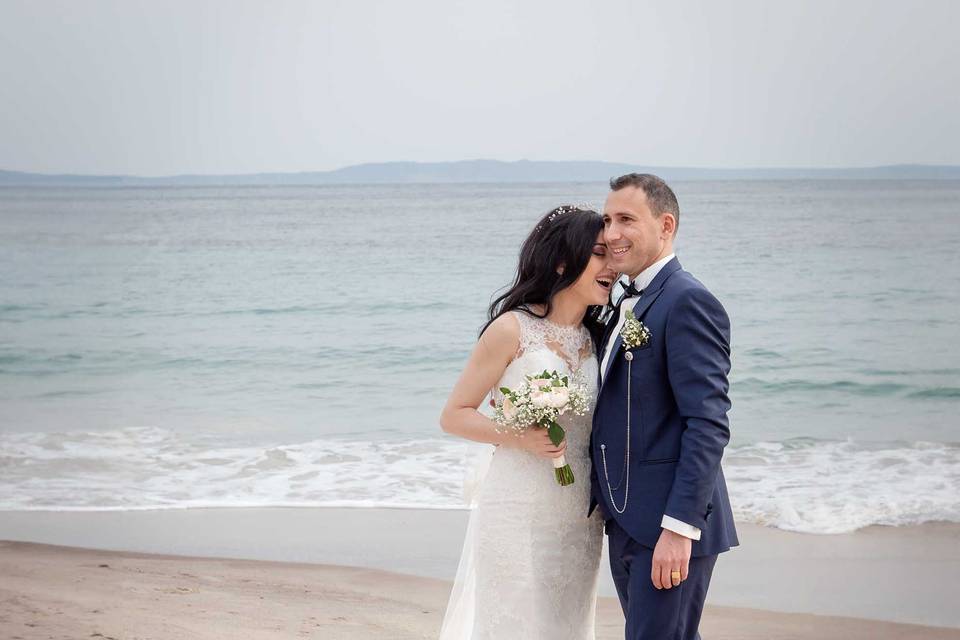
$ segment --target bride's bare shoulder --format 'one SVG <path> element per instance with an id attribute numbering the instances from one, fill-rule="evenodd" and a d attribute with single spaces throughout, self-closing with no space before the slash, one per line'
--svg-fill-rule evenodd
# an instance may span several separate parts
<path id="1" fill-rule="evenodd" d="M 499 354 L 510 355 L 515 354 L 519 346 L 521 329 L 519 321 L 514 312 L 506 312 L 497 317 L 485 330 L 478 341 L 487 349 Z"/>
<path id="2" fill-rule="evenodd" d="M 485 330 L 481 339 L 487 339 L 497 341 L 511 341 L 518 342 L 520 335 L 520 324 L 515 311 L 508 311 L 495 318 Z"/>

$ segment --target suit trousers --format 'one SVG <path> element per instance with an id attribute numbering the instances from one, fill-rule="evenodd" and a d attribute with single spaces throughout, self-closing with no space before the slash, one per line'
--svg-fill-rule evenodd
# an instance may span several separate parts
<path id="1" fill-rule="evenodd" d="M 659 590 L 654 587 L 651 577 L 653 549 L 642 545 L 627 534 L 613 518 L 606 521 L 611 571 L 626 620 L 625 640 L 700 640 L 698 628 L 706 596 L 717 555 L 704 556 L 690 559 L 687 579 L 678 586 Z"/>

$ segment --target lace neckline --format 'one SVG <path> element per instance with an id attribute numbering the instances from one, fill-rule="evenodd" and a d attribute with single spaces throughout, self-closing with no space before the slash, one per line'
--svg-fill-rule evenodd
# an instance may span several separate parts
<path id="1" fill-rule="evenodd" d="M 580 332 L 585 326 L 581 323 L 570 325 L 566 325 L 557 323 L 546 318 L 542 318 L 542 321 L 559 331 L 572 333 L 576 332 Z"/>
<path id="2" fill-rule="evenodd" d="M 520 342 L 517 356 L 532 349 L 544 348 L 552 352 L 563 360 L 571 373 L 578 371 L 586 360 L 593 352 L 589 331 L 583 324 L 573 325 L 561 325 L 545 318 L 538 317 L 521 310 L 515 310 L 520 326 Z"/>
<path id="3" fill-rule="evenodd" d="M 527 310 L 521 309 L 516 310 L 522 314 L 525 314 L 532 318 L 542 321 L 560 331 L 577 332 L 584 328 L 583 322 L 569 325 L 561 324 L 549 319 L 548 317 L 542 317 L 534 312 L 536 311 L 528 307 Z"/>

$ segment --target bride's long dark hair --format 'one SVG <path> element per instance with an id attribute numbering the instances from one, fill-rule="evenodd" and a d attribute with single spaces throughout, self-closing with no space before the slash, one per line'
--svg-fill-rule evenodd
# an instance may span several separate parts
<path id="1" fill-rule="evenodd" d="M 509 311 L 517 310 L 542 319 L 551 313 L 553 298 L 556 294 L 576 282 L 585 269 L 593 252 L 597 237 L 604 227 L 602 217 L 595 211 L 564 204 L 547 213 L 536 225 L 522 245 L 514 282 L 506 292 L 494 299 L 489 308 L 488 320 L 480 332 L 480 336 L 497 317 Z M 599 344 L 603 328 L 599 318 L 604 306 L 589 306 L 582 321 L 590 332 L 595 344 Z M 529 305 L 543 305 L 543 315 L 536 313 Z M 562 273 L 558 273 L 558 268 L 563 265 Z"/>

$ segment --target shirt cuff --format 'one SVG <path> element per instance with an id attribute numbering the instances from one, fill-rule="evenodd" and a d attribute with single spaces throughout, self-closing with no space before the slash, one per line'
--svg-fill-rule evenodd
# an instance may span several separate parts
<path id="1" fill-rule="evenodd" d="M 663 515 L 661 527 L 685 537 L 695 540 L 700 540 L 701 536 L 701 529 L 683 522 L 667 515 Z"/>

